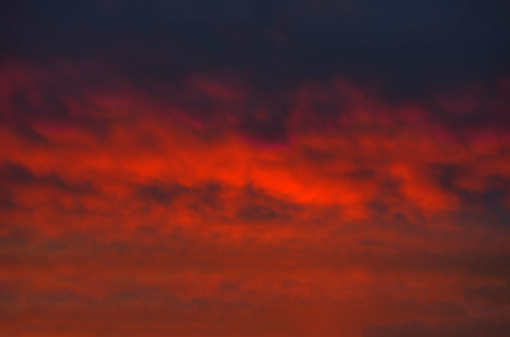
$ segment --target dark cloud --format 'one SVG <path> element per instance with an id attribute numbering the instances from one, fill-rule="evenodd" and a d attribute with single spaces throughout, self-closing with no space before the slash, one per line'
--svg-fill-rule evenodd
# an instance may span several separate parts
<path id="1" fill-rule="evenodd" d="M 424 87 L 435 87 L 473 80 L 486 80 L 509 69 L 509 27 L 510 7 L 506 1 L 430 1 L 426 2 L 394 0 L 382 4 L 376 1 L 344 1 L 337 3 L 326 1 L 286 1 L 275 3 L 264 1 L 244 1 L 240 4 L 217 0 L 213 1 L 120 1 L 114 6 L 105 6 L 103 1 L 91 1 L 78 4 L 61 1 L 40 2 L 36 1 L 3 1 L 1 40 L 4 46 L 3 58 L 18 57 L 40 61 L 49 58 L 81 60 L 94 59 L 108 63 L 141 85 L 149 80 L 168 82 L 187 72 L 215 72 L 223 68 L 242 73 L 267 87 L 294 82 L 299 79 L 322 78 L 341 75 L 364 81 L 383 78 L 398 95 L 421 92 Z"/>
<path id="2" fill-rule="evenodd" d="M 501 323 L 473 320 L 459 324 L 441 324 L 435 325 L 419 322 L 407 322 L 399 324 L 384 326 L 374 326 L 366 328 L 363 335 L 365 337 L 402 337 L 406 336 L 427 337 L 476 337 L 487 336 L 502 337 L 507 336 L 510 326 L 508 323 Z"/>
<path id="3" fill-rule="evenodd" d="M 467 302 L 476 304 L 477 305 L 493 307 L 494 306 L 502 306 L 510 303 L 510 291 L 506 285 L 489 285 L 481 287 L 466 289 L 464 292 L 464 297 Z"/>
<path id="4" fill-rule="evenodd" d="M 64 181 L 61 177 L 54 173 L 39 175 L 34 174 L 23 167 L 9 163 L 4 163 L 0 168 L 0 170 L 2 177 L 1 181 L 3 186 L 6 187 L 12 184 L 31 187 L 44 186 L 49 186 L 68 193 L 75 194 L 90 194 L 95 192 L 95 189 L 90 181 L 78 182 L 79 183 Z"/>
<path id="5" fill-rule="evenodd" d="M 70 116 L 70 112 L 65 103 L 56 96 L 52 94 L 43 94 L 40 98 L 39 107 L 35 107 L 28 96 L 28 93 L 23 93 L 17 92 L 12 97 L 14 110 L 21 113 L 33 115 L 33 118 L 46 118 L 56 120 L 68 120 Z"/>
<path id="6" fill-rule="evenodd" d="M 151 185 L 143 185 L 139 187 L 137 193 L 141 198 L 150 202 L 155 201 L 163 205 L 168 205 L 177 198 L 185 194 L 190 193 L 191 189 L 183 185 L 177 184 L 170 186 L 166 186 L 158 184 Z"/>

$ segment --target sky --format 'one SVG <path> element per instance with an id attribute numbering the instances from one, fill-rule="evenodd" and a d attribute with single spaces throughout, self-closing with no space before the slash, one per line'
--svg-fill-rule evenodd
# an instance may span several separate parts
<path id="1" fill-rule="evenodd" d="M 510 333 L 510 1 L 501 0 L 338 0 L 202 0 L 168 1 L 101 0 L 75 1 L 3 0 L 0 5 L 0 335 L 8 337 L 206 337 L 213 336 L 308 337 L 508 337 Z"/>

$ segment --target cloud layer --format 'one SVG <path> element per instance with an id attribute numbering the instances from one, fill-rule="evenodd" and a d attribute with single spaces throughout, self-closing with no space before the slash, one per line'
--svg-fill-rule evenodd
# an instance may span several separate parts
<path id="1" fill-rule="evenodd" d="M 6 2 L 1 39 L 6 48 L 0 59 L 0 269 L 0 334 L 7 336 L 340 336 L 352 337 L 419 336 L 507 336 L 510 322 L 510 78 L 508 68 L 508 4 L 490 0 L 482 5 L 452 1 L 422 4 L 392 1 L 384 8 L 372 1 L 358 2 L 299 1 L 280 4 L 217 1 L 167 4 L 153 1 L 143 5 L 128 1 L 89 2 L 82 6 L 64 3 Z"/>

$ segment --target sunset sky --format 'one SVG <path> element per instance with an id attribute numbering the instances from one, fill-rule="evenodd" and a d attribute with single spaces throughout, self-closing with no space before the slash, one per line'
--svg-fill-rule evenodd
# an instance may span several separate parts
<path id="1" fill-rule="evenodd" d="M 82 1 L 2 0 L 0 6 L 0 337 L 224 337 L 506 337 L 510 336 L 510 2 L 505 0 L 286 0 L 196 0 L 166 1 L 96 0 Z"/>

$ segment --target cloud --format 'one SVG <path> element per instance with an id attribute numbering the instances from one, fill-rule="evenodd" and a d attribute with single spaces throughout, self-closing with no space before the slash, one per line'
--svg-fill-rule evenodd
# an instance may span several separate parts
<path id="1" fill-rule="evenodd" d="M 237 6 L 227 1 L 175 3 L 123 1 L 107 10 L 100 0 L 78 5 L 51 1 L 41 5 L 35 1 L 24 1 L 23 6 L 9 0 L 3 6 L 2 31 L 7 32 L 1 36 L 5 48 L 3 59 L 16 57 L 41 62 L 54 58 L 78 61 L 85 59 L 98 59 L 126 74 L 142 86 L 147 85 L 147 79 L 152 78 L 164 83 L 172 82 L 175 78 L 194 71 L 206 73 L 217 72 L 222 69 L 243 73 L 265 86 L 279 86 L 303 79 L 323 79 L 332 75 L 370 83 L 374 81 L 387 82 L 396 96 L 420 95 L 425 91 L 458 83 L 485 80 L 508 69 L 508 5 L 500 0 L 481 3 L 467 3 L 456 0 L 423 4 L 394 1 L 384 6 L 375 1 L 366 1 L 362 4 L 347 0 L 334 5 L 326 1 L 315 2 L 305 1 L 284 2 L 280 5 L 247 1 Z"/>
<path id="2" fill-rule="evenodd" d="M 478 322 L 473 322 L 455 325 L 443 325 L 433 326 L 426 324 L 422 324 L 414 322 L 409 322 L 398 325 L 383 327 L 372 327 L 365 330 L 364 336 L 369 337 L 374 336 L 408 336 L 410 335 L 423 337 L 434 336 L 483 336 L 487 335 L 496 336 L 506 336 L 509 327 L 508 324 L 502 323 Z"/>
<path id="3" fill-rule="evenodd" d="M 508 110 L 507 5 L 493 0 L 478 4 L 454 1 L 421 4 L 393 1 L 382 6 L 374 1 L 357 2 L 303 1 L 273 3 L 242 1 L 181 2 L 91 1 L 81 5 L 59 2 L 4 2 L 0 38 L 6 47 L 0 58 L 0 253 L 0 334 L 8 336 L 48 336 L 81 334 L 85 336 L 242 335 L 277 336 L 503 336 L 508 329 L 510 141 Z"/>

